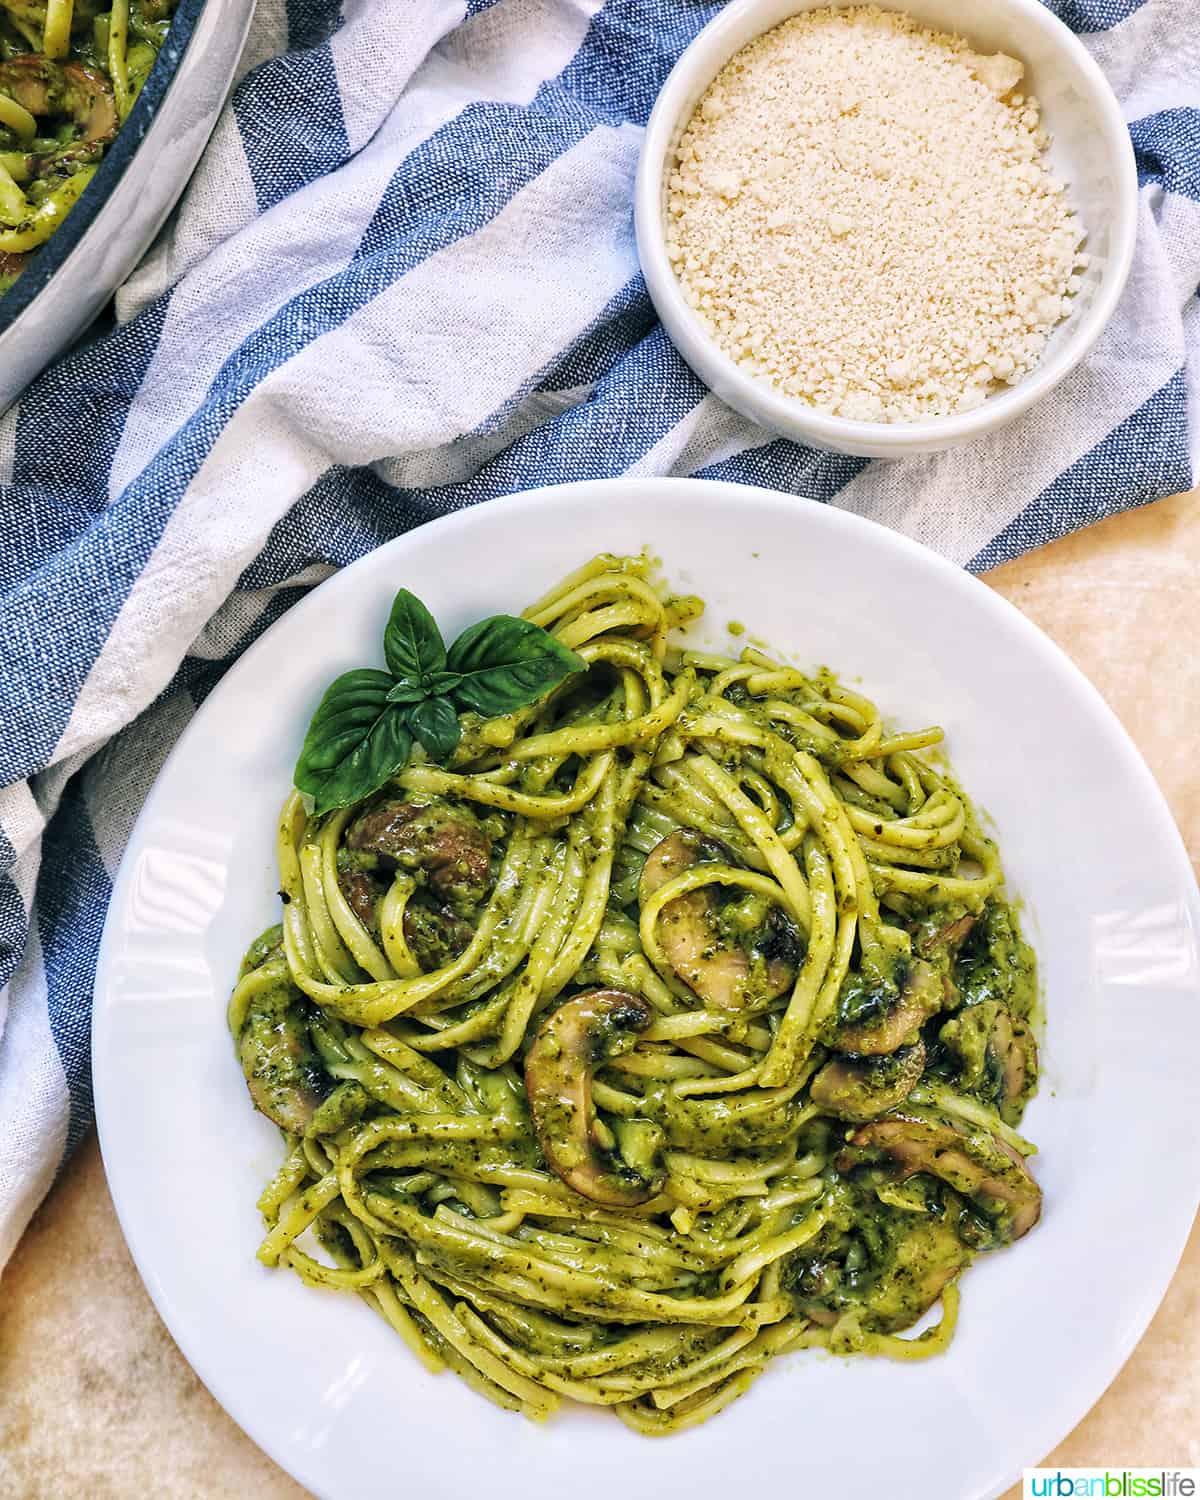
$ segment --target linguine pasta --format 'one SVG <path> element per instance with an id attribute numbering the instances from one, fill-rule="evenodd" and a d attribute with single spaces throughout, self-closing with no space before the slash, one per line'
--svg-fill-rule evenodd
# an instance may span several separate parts
<path id="1" fill-rule="evenodd" d="M 805 673 L 754 647 L 728 658 L 681 645 L 700 603 L 664 594 L 644 560 L 601 555 L 525 611 L 587 664 L 538 703 L 499 719 L 464 718 L 462 739 L 445 768 L 417 758 L 370 798 L 315 818 L 297 791 L 284 804 L 277 835 L 282 921 L 250 948 L 228 1014 L 254 1101 L 284 1131 L 284 1162 L 262 1195 L 263 1262 L 366 1300 L 430 1371 L 448 1367 L 501 1406 L 543 1419 L 564 1399 L 608 1407 L 639 1433 L 667 1433 L 704 1421 L 740 1395 L 778 1354 L 810 1347 L 910 1360 L 941 1353 L 954 1333 L 960 1275 L 975 1254 L 1016 1240 L 1036 1222 L 1041 1202 L 1016 1125 L 1036 1081 L 1034 961 L 1005 897 L 999 856 L 955 782 L 927 756 L 942 731 L 891 732 L 871 702 L 824 672 Z M 940 1319 L 923 1333 L 902 1335 L 940 1300 Z"/>

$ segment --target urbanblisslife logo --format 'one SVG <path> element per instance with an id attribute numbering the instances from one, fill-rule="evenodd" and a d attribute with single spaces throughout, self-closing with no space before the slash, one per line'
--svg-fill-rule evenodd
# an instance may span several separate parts
<path id="1" fill-rule="evenodd" d="M 1081 1497 L 1102 1497 L 1106 1500 L 1132 1500 L 1136 1497 L 1151 1497 L 1155 1500 L 1171 1500 L 1175 1497 L 1195 1497 L 1200 1495 L 1200 1469 L 1123 1468 L 1119 1469 L 1081 1468 L 1025 1469 L 1023 1496 L 1028 1500 L 1076 1500 Z"/>

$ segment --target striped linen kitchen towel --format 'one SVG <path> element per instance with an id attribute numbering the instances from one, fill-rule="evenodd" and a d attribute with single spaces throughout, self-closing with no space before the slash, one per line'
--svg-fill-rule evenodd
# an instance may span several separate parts
<path id="1" fill-rule="evenodd" d="M 242 75 L 174 223 L 118 297 L 116 324 L 48 372 L 0 422 L 0 1258 L 0 1266 L 91 1116 L 88 1033 L 94 964 L 112 878 L 135 814 L 166 752 L 231 660 L 310 586 L 386 539 L 445 512 L 531 485 L 606 474 L 715 475 L 817 497 L 899 528 L 971 568 L 982 569 L 1104 515 L 1191 485 L 1200 350 L 1200 18 L 1193 0 L 1053 0 L 1109 76 L 1128 116 L 1142 179 L 1137 263 L 1118 314 L 1092 357 L 1046 402 L 1009 430 L 965 449 L 885 466 L 817 452 L 769 437 L 706 393 L 658 328 L 635 263 L 630 199 L 642 128 L 670 64 L 719 6 L 704 0 L 351 0 L 261 0 Z"/>

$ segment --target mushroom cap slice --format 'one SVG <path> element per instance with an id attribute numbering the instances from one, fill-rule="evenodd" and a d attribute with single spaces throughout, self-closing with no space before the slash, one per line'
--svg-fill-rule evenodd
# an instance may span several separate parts
<path id="1" fill-rule="evenodd" d="M 971 1252 L 959 1239 L 950 1225 L 933 1217 L 912 1215 L 901 1234 L 890 1244 L 887 1260 L 864 1299 L 870 1325 L 882 1332 L 895 1332 L 912 1326 L 937 1300 L 950 1282 L 957 1277 L 971 1260 Z"/>
<path id="2" fill-rule="evenodd" d="M 679 977 L 706 1003 L 724 1009 L 741 1009 L 751 1000 L 756 1009 L 787 991 L 795 981 L 796 967 L 786 954 L 799 944 L 782 911 L 774 909 L 767 923 L 767 941 L 757 952 L 749 952 L 719 929 L 716 902 L 710 888 L 688 891 L 664 905 L 658 919 L 658 935 L 664 954 Z M 639 899 L 644 904 L 663 884 L 703 861 L 737 865 L 732 853 L 717 840 L 689 829 L 679 829 L 663 838 L 647 856 L 639 883 Z"/>
<path id="3" fill-rule="evenodd" d="M 252 1000 L 237 1040 L 239 1057 L 255 1107 L 280 1127 L 291 1134 L 302 1135 L 307 1129 L 315 1112 L 333 1086 L 311 1043 L 306 1017 L 304 996 L 289 980 L 282 979 Z"/>
<path id="4" fill-rule="evenodd" d="M 939 1038 L 958 1062 L 959 1088 L 994 1103 L 1002 1119 L 1009 1124 L 1018 1123 L 1038 1078 L 1038 1050 L 1031 1028 L 998 1000 L 990 999 L 968 1006 L 941 1027 Z"/>
<path id="5" fill-rule="evenodd" d="M 358 815 L 346 828 L 346 849 L 382 858 L 386 866 L 423 872 L 438 899 L 459 907 L 468 907 L 482 899 L 490 885 L 491 838 L 472 813 L 440 798 L 386 798 Z"/>
<path id="6" fill-rule="evenodd" d="M 623 1162 L 600 1138 L 592 1094 L 592 1078 L 595 1067 L 630 1049 L 654 1016 L 645 999 L 616 989 L 597 989 L 578 994 L 553 1011 L 543 1023 L 525 1059 L 525 1084 L 534 1129 L 548 1165 L 564 1182 L 582 1196 L 604 1206 L 619 1207 L 643 1204 L 659 1191 L 663 1176 L 648 1178 Z"/>
<path id="7" fill-rule="evenodd" d="M 997 1108 L 1006 1123 L 1014 1124 L 1019 1121 L 1026 1101 L 1035 1086 L 1038 1073 L 1038 1053 L 1035 1039 L 1030 1028 L 1001 1004 L 994 1018 L 987 1046 L 987 1059 L 996 1082 L 998 1095 Z"/>
<path id="8" fill-rule="evenodd" d="M 922 924 L 915 937 L 915 947 L 922 956 L 931 959 L 943 953 L 953 957 L 962 946 L 979 920 L 976 913 L 966 913 L 957 917 L 940 920 L 935 916 Z"/>
<path id="9" fill-rule="evenodd" d="M 810 1099 L 826 1113 L 848 1121 L 865 1122 L 902 1103 L 919 1081 L 925 1066 L 926 1052 L 924 1044 L 919 1040 L 914 1044 L 881 1057 L 834 1057 L 817 1072 L 810 1086 Z"/>
<path id="10" fill-rule="evenodd" d="M 945 997 L 941 975 L 930 965 L 921 959 L 909 964 L 898 998 L 887 1008 L 865 1020 L 839 1026 L 832 1043 L 840 1051 L 860 1056 L 880 1056 L 894 1052 L 912 1040 L 927 1019 L 942 1009 Z"/>
<path id="11" fill-rule="evenodd" d="M 900 1181 L 918 1172 L 929 1172 L 966 1197 L 977 1200 L 993 1214 L 1007 1214 L 1009 1237 L 1016 1241 L 1037 1223 L 1041 1209 L 1041 1191 L 1017 1152 L 996 1137 L 986 1137 L 987 1150 L 946 1124 L 894 1115 L 864 1125 L 849 1136 L 849 1148 L 840 1153 L 834 1164 L 839 1172 L 846 1172 L 877 1153 L 891 1158 L 898 1168 Z"/>

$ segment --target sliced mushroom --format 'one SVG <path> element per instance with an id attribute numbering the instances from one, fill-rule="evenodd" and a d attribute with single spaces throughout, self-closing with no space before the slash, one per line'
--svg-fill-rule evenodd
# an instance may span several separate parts
<path id="1" fill-rule="evenodd" d="M 967 1007 L 940 1029 L 939 1039 L 959 1061 L 959 1085 L 967 1092 L 975 1093 L 993 1102 L 1005 1123 L 1017 1124 L 1038 1076 L 1037 1046 L 1030 1028 L 999 1001 L 987 1000 Z"/>
<path id="2" fill-rule="evenodd" d="M 916 937 L 915 945 L 923 957 L 933 958 L 944 951 L 955 955 L 972 931 L 978 919 L 977 915 L 968 913 L 958 917 L 935 925 L 934 918 L 923 924 Z"/>
<path id="3" fill-rule="evenodd" d="M 995 1082 L 998 1111 L 1006 1123 L 1015 1124 L 1020 1120 L 1025 1100 L 1035 1084 L 1038 1070 L 1037 1044 L 1029 1027 L 1012 1015 L 1005 1006 L 1000 1004 L 988 1038 L 987 1055 L 989 1070 Z"/>
<path id="4" fill-rule="evenodd" d="M 918 924 L 913 934 L 913 947 L 919 956 L 930 961 L 941 970 L 944 1008 L 951 1009 L 956 1008 L 960 998 L 954 975 L 954 966 L 963 945 L 979 921 L 977 914 L 969 913 L 947 919 L 945 912 L 935 912 Z"/>
<path id="5" fill-rule="evenodd" d="M 687 892 L 666 904 L 659 915 L 658 934 L 664 952 L 678 976 L 705 1002 L 728 1010 L 767 1003 L 791 988 L 795 980 L 800 938 L 783 910 L 772 905 L 758 933 L 753 935 L 748 950 L 720 927 L 717 901 L 709 888 Z M 640 879 L 639 898 L 643 904 L 664 884 L 701 861 L 735 864 L 732 854 L 719 841 L 682 828 L 664 838 L 647 856 Z"/>
<path id="6" fill-rule="evenodd" d="M 648 1178 L 623 1162 L 601 1139 L 591 1088 L 594 1067 L 630 1049 L 652 1018 L 651 1007 L 638 996 L 619 990 L 598 989 L 581 993 L 554 1010 L 542 1025 L 528 1053 L 525 1066 L 525 1084 L 534 1128 L 548 1165 L 573 1190 L 599 1204 L 616 1207 L 637 1205 L 653 1197 L 661 1187 L 662 1176 Z"/>
<path id="7" fill-rule="evenodd" d="M 37 117 L 62 115 L 71 119 L 89 140 L 109 139 L 116 131 L 118 120 L 112 89 L 104 75 L 89 65 L 77 62 L 61 63 L 40 53 L 21 53 L 7 59 L 0 66 L 0 87 L 27 111 Z"/>
<path id="8" fill-rule="evenodd" d="M 441 899 L 461 908 L 477 902 L 486 894 L 490 881 L 491 839 L 472 814 L 440 798 L 426 801 L 387 799 L 359 815 L 349 826 L 345 839 L 349 849 L 379 856 L 388 865 L 425 873 L 431 890 Z"/>
<path id="9" fill-rule="evenodd" d="M 377 903 L 382 893 L 381 885 L 365 870 L 347 869 L 339 872 L 339 884 L 348 905 L 358 919 L 369 932 L 377 932 Z"/>
<path id="10" fill-rule="evenodd" d="M 239 1057 L 255 1107 L 289 1134 L 304 1134 L 314 1114 L 334 1085 L 324 1071 L 311 1042 L 306 1021 L 304 996 L 288 981 L 283 979 L 253 997 L 238 1037 Z"/>
<path id="11" fill-rule="evenodd" d="M 914 1045 L 883 1056 L 863 1058 L 836 1057 L 824 1065 L 813 1079 L 810 1088 L 810 1100 L 826 1113 L 851 1122 L 865 1122 L 903 1102 L 920 1079 L 925 1066 L 926 1048 L 919 1039 Z"/>
<path id="12" fill-rule="evenodd" d="M 849 1137 L 849 1149 L 841 1152 L 835 1162 L 838 1172 L 849 1172 L 854 1166 L 878 1153 L 891 1158 L 898 1168 L 900 1181 L 918 1172 L 929 1172 L 969 1199 L 974 1199 L 993 1216 L 1007 1216 L 1009 1237 L 1016 1241 L 1037 1223 L 1041 1209 L 1041 1191 L 1017 1152 L 993 1136 L 986 1152 L 948 1125 L 894 1116 L 864 1125 Z"/>
<path id="13" fill-rule="evenodd" d="M 67 85 L 66 92 L 71 114 L 83 129 L 84 138 L 90 142 L 109 141 L 115 134 L 119 124 L 119 117 L 112 88 L 107 79 L 99 70 L 84 63 L 72 62 L 63 65 L 63 75 Z"/>
<path id="14" fill-rule="evenodd" d="M 911 1041 L 923 1023 L 942 1008 L 944 995 L 941 977 L 933 967 L 921 959 L 909 964 L 898 997 L 890 1006 L 882 1002 L 879 1011 L 862 1021 L 844 1024 L 837 1029 L 833 1043 L 837 1050 L 861 1056 L 879 1056 L 892 1053 Z"/>

